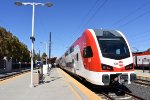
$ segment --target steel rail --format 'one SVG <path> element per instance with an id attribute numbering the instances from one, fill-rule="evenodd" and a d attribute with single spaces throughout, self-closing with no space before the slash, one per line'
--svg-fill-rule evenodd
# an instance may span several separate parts
<path id="1" fill-rule="evenodd" d="M 147 86 L 150 86 L 150 81 L 147 80 L 137 79 L 138 80 L 133 83 L 135 83 Z"/>
<path id="2" fill-rule="evenodd" d="M 31 71 L 29 70 L 24 70 L 26 71 L 17 72 L 13 74 L 7 75 L 0 77 L 0 81 L 5 81 L 3 80 L 9 79 L 18 75 L 20 75 L 24 73 Z"/>
<path id="3" fill-rule="evenodd" d="M 146 100 L 138 96 L 131 93 L 129 93 L 125 91 L 125 93 L 139 100 Z"/>

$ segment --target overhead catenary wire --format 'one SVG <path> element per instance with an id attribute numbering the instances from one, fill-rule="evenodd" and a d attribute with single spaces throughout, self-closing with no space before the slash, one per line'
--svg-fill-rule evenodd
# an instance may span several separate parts
<path id="1" fill-rule="evenodd" d="M 132 47 L 137 47 L 139 49 L 139 47 L 143 47 L 144 44 L 147 43 L 150 40 L 149 33 L 150 32 L 150 29 L 139 33 L 138 35 L 134 35 L 134 37 L 132 37 L 132 40 L 130 40 L 130 43 L 132 43 Z M 146 51 L 144 49 L 140 49 L 140 51 Z M 145 48 L 148 49 L 149 47 L 146 48 L 147 45 L 146 46 L 144 46 Z M 138 43 L 137 45 L 136 43 Z M 137 34 L 137 33 L 136 33 Z M 131 41 L 132 41 L 132 42 Z"/>
<path id="2" fill-rule="evenodd" d="M 82 33 L 81 32 L 81 31 L 83 27 L 89 23 L 88 21 L 95 17 L 96 13 L 98 13 L 99 10 L 102 9 L 102 8 L 108 0 L 104 0 L 103 2 L 99 2 L 103 0 L 96 0 L 95 2 L 91 7 L 85 16 L 87 20 L 85 20 L 85 24 L 83 20 L 83 24 L 80 24 L 80 27 L 78 33 L 75 33 L 72 35 L 73 37 L 72 41 L 66 41 L 67 43 L 71 43 L 76 40 L 76 36 Z M 93 14 L 90 13 L 94 12 L 93 13 Z M 90 16 L 91 14 L 91 18 Z M 97 10 L 94 10 L 95 9 Z"/>
<path id="3" fill-rule="evenodd" d="M 82 25 L 86 20 L 89 15 L 90 17 L 90 13 L 94 10 L 95 7 L 96 9 L 96 5 L 99 4 L 100 0 L 96 0 L 95 2 L 91 7 L 87 13 L 82 20 L 82 22 L 78 25 L 80 25 L 79 30 L 81 30 L 82 26 Z"/>
<path id="4" fill-rule="evenodd" d="M 136 43 L 139 43 L 137 44 L 134 42 L 131 43 L 134 45 L 131 45 L 136 47 L 141 51 L 145 51 L 150 48 L 149 45 L 145 45 L 145 43 L 148 43 L 146 42 L 150 40 L 150 36 L 149 38 L 145 38 L 144 40 L 138 40 L 140 41 Z M 144 49 L 143 47 L 144 45 Z"/>
<path id="5" fill-rule="evenodd" d="M 89 24 L 100 10 L 105 6 L 108 0 L 104 0 L 101 4 L 95 11 L 93 14 L 93 16 L 92 14 L 90 18 L 89 16 L 89 19 L 83 24 L 82 28 L 83 28 Z M 79 34 L 81 31 L 80 29 Z"/>
<path id="6" fill-rule="evenodd" d="M 150 1 L 147 1 L 140 6 L 126 15 L 118 20 L 110 26 L 112 27 L 118 24 L 126 19 L 131 16 L 138 12 L 138 11 L 142 9 L 148 5 L 150 4 Z"/>
<path id="7" fill-rule="evenodd" d="M 121 28 L 131 23 L 144 16 L 149 13 L 150 13 L 150 10 L 146 11 L 134 18 L 123 24 L 117 27 L 120 28 Z"/>
<path id="8" fill-rule="evenodd" d="M 80 25 L 79 32 L 78 33 L 74 33 L 73 35 L 73 39 L 70 40 L 72 41 L 68 43 L 73 43 L 71 42 L 76 40 L 76 37 L 75 36 L 79 35 L 82 29 L 90 23 L 90 22 L 95 16 L 98 12 L 98 11 L 102 9 L 102 8 L 106 3 L 108 0 L 104 0 L 106 1 L 103 1 L 101 5 L 99 5 L 98 9 L 96 6 L 95 8 L 97 8 L 94 12 L 94 14 L 93 12 L 91 16 L 90 17 L 90 13 L 92 10 L 91 9 L 95 9 L 93 8 L 92 8 L 89 10 L 87 14 L 88 16 L 87 15 L 88 18 L 87 19 L 88 21 Z M 148 1 L 146 2 L 133 11 L 128 14 L 114 23 L 113 26 L 117 24 L 118 23 L 120 23 L 129 17 L 133 15 L 138 12 L 138 11 L 142 9 L 149 4 L 150 4 L 150 1 Z M 117 28 L 121 28 L 126 26 L 131 23 L 135 21 L 138 21 L 136 20 L 148 14 L 149 12 L 150 14 L 150 10 L 149 10 L 147 11 L 146 11 L 135 17 L 127 21 L 127 22 L 117 26 L 119 27 Z M 98 4 L 98 0 L 95 0 L 97 1 L 93 4 L 96 5 L 97 2 Z M 83 20 L 82 22 L 84 22 Z"/>
<path id="9" fill-rule="evenodd" d="M 89 17 L 85 23 L 84 22 L 82 26 L 81 24 L 81 27 L 77 34 L 72 34 L 75 35 L 81 34 L 82 27 L 83 28 L 89 24 L 89 23 L 101 9 L 104 7 L 108 0 L 103 0 L 105 1 L 101 2 L 98 0 L 94 3 L 95 6 L 91 6 L 93 7 L 87 12 L 89 13 L 87 13 L 90 17 Z M 94 11 L 94 7 L 96 8 L 97 8 L 93 13 L 92 15 L 91 13 L 91 17 L 90 14 L 92 11 L 93 9 Z M 97 4 L 98 7 L 95 7 Z M 98 3 L 98 1 L 99 1 L 99 2 Z"/>
<path id="10" fill-rule="evenodd" d="M 149 35 L 148 31 L 149 33 L 150 31 L 150 29 L 140 32 L 134 34 L 134 36 L 133 38 L 132 36 L 133 40 L 137 40 L 138 37 L 141 37 Z"/>
<path id="11" fill-rule="evenodd" d="M 96 7 L 100 5 L 98 4 L 102 2 L 99 2 L 103 0 L 96 0 L 95 2 L 91 7 L 87 13 L 82 20 L 82 22 L 78 25 L 80 25 L 78 29 L 79 29 L 76 35 L 74 32 L 73 36 L 77 35 L 81 33 L 81 28 L 82 30 L 83 25 L 86 21 L 86 19 L 87 21 L 89 17 L 94 10 L 96 8 L 98 8 Z"/>
<path id="12" fill-rule="evenodd" d="M 137 32 L 136 35 L 135 34 L 132 40 L 132 44 L 136 45 L 134 44 L 138 43 L 139 46 L 146 43 L 148 41 L 145 41 L 150 39 L 150 37 L 148 37 L 149 35 L 148 36 L 149 32 L 148 34 L 149 30 L 145 30 L 147 31 L 141 32 L 141 33 L 137 35 Z M 115 25 L 120 23 L 125 20 L 129 17 L 133 15 L 140 10 L 144 8 L 148 5 L 150 4 L 150 1 L 148 1 L 146 2 L 139 7 L 133 11 L 131 12 L 127 15 L 115 22 L 112 26 L 112 27 L 115 26 Z M 149 12 L 150 14 L 150 10 L 146 11 L 134 18 L 123 24 L 117 27 L 120 28 L 124 27 L 131 23 L 135 21 L 138 21 L 136 20 L 148 14 Z M 136 38 L 141 37 L 138 39 Z"/>
<path id="13" fill-rule="evenodd" d="M 134 40 L 132 40 L 133 43 L 140 43 L 140 41 L 145 42 L 145 41 L 142 41 L 142 40 L 145 40 L 145 39 L 150 39 L 150 36 L 148 35 L 143 36 L 143 38 L 136 39 L 136 38 Z M 149 34 L 149 33 L 148 33 Z M 147 42 L 147 41 L 146 42 Z"/>

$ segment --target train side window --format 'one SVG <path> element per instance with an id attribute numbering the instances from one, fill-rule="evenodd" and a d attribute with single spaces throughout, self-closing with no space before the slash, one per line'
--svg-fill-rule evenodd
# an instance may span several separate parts
<path id="1" fill-rule="evenodd" d="M 91 46 L 88 46 L 84 48 L 83 51 L 83 57 L 86 58 L 93 57 L 93 54 Z"/>
<path id="2" fill-rule="evenodd" d="M 68 56 L 68 52 L 67 53 L 66 51 L 65 56 Z"/>
<path id="3" fill-rule="evenodd" d="M 74 47 L 71 47 L 70 49 L 70 53 L 74 52 Z"/>
<path id="4" fill-rule="evenodd" d="M 78 62 L 79 59 L 78 52 L 76 55 L 76 59 Z"/>

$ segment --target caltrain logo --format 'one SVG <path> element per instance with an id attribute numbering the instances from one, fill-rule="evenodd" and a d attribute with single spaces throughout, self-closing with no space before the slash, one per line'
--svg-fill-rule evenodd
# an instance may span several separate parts
<path id="1" fill-rule="evenodd" d="M 124 66 L 123 65 L 123 61 L 120 61 L 118 62 L 120 67 Z"/>
<path id="2" fill-rule="evenodd" d="M 118 61 L 120 62 L 115 62 L 114 65 L 119 65 L 121 68 L 123 65 L 123 61 Z"/>

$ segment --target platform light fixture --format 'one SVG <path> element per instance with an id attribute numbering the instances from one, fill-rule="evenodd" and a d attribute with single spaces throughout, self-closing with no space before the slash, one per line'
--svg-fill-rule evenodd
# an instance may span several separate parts
<path id="1" fill-rule="evenodd" d="M 31 88 L 34 87 L 33 82 L 33 66 L 34 52 L 33 54 L 34 50 L 34 43 L 35 39 L 34 34 L 34 16 L 35 10 L 35 6 L 39 6 L 37 5 L 41 6 L 45 6 L 49 7 L 53 6 L 53 4 L 48 2 L 49 3 L 40 3 L 30 2 L 32 3 L 28 2 L 21 2 L 17 1 L 16 0 L 15 5 L 19 6 L 26 5 L 31 5 L 32 7 L 32 36 L 30 38 L 32 42 L 32 48 L 31 61 L 31 82 L 30 86 Z"/>

